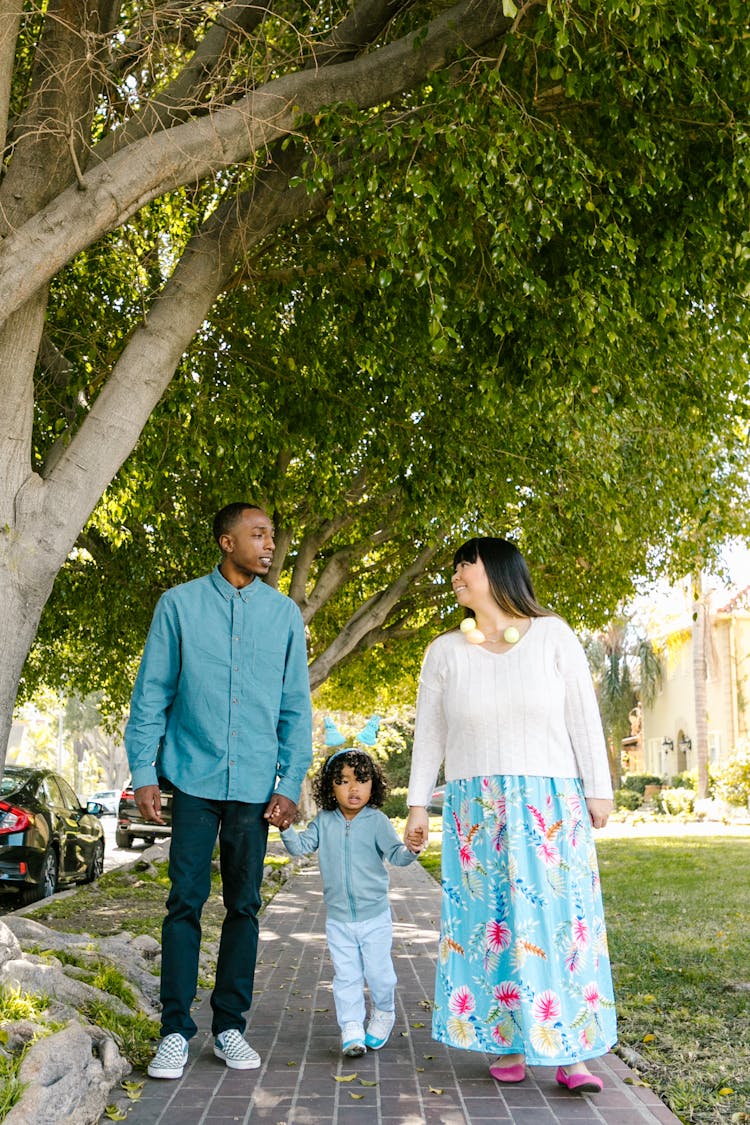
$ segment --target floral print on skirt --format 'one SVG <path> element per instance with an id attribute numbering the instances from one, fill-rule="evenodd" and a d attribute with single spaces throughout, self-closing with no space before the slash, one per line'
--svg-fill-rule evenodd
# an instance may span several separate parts
<path id="1" fill-rule="evenodd" d="M 617 1040 L 616 1017 L 597 862 L 589 816 L 579 779 L 496 775 L 449 781 L 444 799 L 442 865 L 443 900 L 432 1037 L 451 1046 L 497 1054 L 523 1053 L 529 1065 L 560 1066 L 605 1054 Z"/>

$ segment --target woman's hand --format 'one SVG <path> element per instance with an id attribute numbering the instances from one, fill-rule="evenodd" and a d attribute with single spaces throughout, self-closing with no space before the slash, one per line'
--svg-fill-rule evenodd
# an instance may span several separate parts
<path id="1" fill-rule="evenodd" d="M 612 799 L 586 798 L 586 803 L 592 826 L 595 828 L 601 828 L 605 827 L 609 816 L 615 806 Z"/>
<path id="2" fill-rule="evenodd" d="M 429 819 L 425 806 L 411 806 L 404 831 L 404 842 L 409 851 L 420 852 L 427 846 L 429 834 Z"/>

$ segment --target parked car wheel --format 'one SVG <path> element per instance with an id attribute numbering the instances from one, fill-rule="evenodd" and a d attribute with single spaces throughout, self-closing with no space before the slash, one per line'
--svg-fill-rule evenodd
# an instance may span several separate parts
<path id="1" fill-rule="evenodd" d="M 104 866 L 104 842 L 100 840 L 98 844 L 95 848 L 87 872 L 85 880 L 86 883 L 92 883 L 103 874 Z"/>
<path id="2" fill-rule="evenodd" d="M 48 849 L 44 856 L 39 882 L 36 886 L 30 888 L 21 895 L 23 902 L 29 904 L 51 896 L 56 892 L 58 880 L 58 861 L 54 849 Z"/>
<path id="3" fill-rule="evenodd" d="M 116 844 L 118 848 L 131 848 L 133 841 L 128 832 L 117 829 L 116 832 Z"/>

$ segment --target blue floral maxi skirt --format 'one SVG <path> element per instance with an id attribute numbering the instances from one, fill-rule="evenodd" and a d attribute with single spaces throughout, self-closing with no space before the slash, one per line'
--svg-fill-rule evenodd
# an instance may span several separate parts
<path id="1" fill-rule="evenodd" d="M 497 775 L 450 781 L 446 787 L 443 818 L 442 874 L 443 894 L 440 938 L 432 1032 L 435 1039 L 451 1046 L 496 1054 L 523 1053 L 529 1065 L 560 1066 L 605 1054 L 617 1040 L 615 1008 L 595 846 L 581 784 L 578 779 Z"/>

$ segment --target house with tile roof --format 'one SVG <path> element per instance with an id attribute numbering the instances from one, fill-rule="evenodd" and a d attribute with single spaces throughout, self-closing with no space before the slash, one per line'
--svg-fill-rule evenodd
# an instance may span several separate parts
<path id="1" fill-rule="evenodd" d="M 623 746 L 628 773 L 643 772 L 660 776 L 669 781 L 680 772 L 697 769 L 692 613 L 693 607 L 689 591 L 685 586 L 682 608 L 650 627 L 649 632 L 662 661 L 662 682 L 651 705 L 643 706 L 638 721 L 640 727 Z M 715 595 L 710 599 L 706 648 L 708 744 L 709 765 L 725 761 L 732 756 L 739 742 L 750 735 L 750 589 L 749 585 L 722 602 Z"/>

